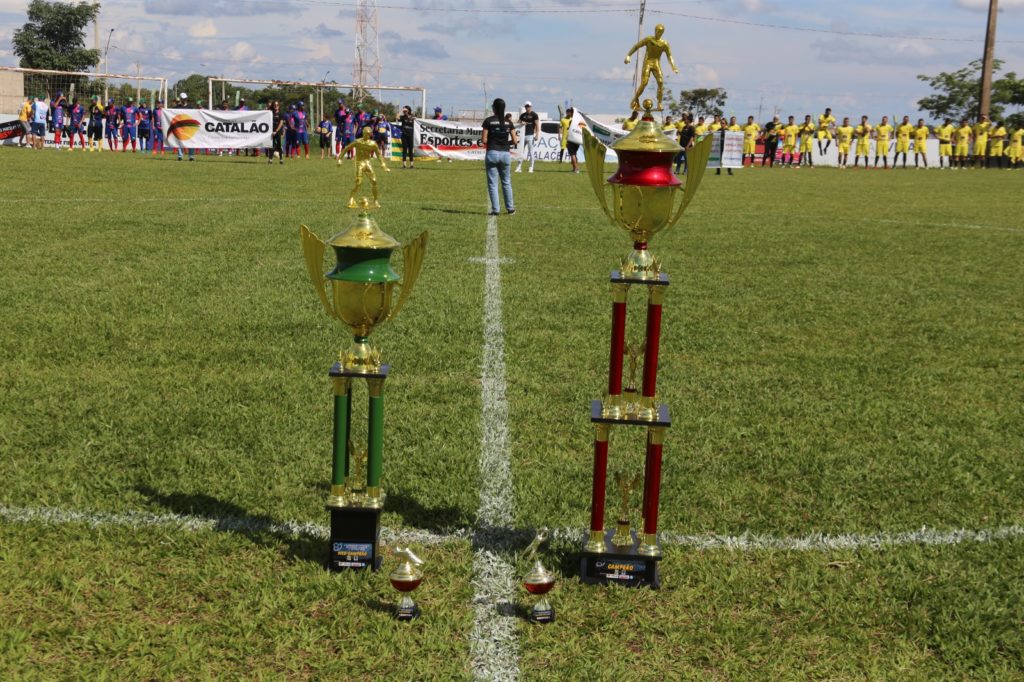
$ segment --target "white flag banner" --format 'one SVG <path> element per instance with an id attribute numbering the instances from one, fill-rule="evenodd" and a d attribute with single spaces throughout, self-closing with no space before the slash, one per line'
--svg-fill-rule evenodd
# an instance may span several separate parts
<path id="1" fill-rule="evenodd" d="M 232 111 L 189 109 L 162 109 L 160 122 L 166 147 L 186 149 L 230 149 L 272 146 L 272 131 L 273 115 L 271 111 Z"/>
<path id="2" fill-rule="evenodd" d="M 743 168 L 742 154 L 744 137 L 744 133 L 737 131 L 729 131 L 721 130 L 711 134 L 715 137 L 707 166 L 709 168 Z"/>

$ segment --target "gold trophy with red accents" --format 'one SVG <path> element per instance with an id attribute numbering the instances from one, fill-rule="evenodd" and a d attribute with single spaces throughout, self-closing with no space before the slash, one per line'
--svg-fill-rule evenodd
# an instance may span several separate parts
<path id="1" fill-rule="evenodd" d="M 604 164 L 607 147 L 586 129 L 582 134 L 588 175 L 601 207 L 610 222 L 629 234 L 634 248 L 611 274 L 612 316 L 608 386 L 604 399 L 591 402 L 591 420 L 595 428 L 592 499 L 589 535 L 583 549 L 581 572 L 584 582 L 659 586 L 657 563 L 661 558 L 657 529 L 664 437 L 670 422 L 668 406 L 657 400 L 656 387 L 663 300 L 670 279 L 649 247 L 650 239 L 679 221 L 695 195 L 703 177 L 712 146 L 708 137 L 687 150 L 688 172 L 684 185 L 671 168 L 682 147 L 664 134 L 653 116 L 654 101 L 645 99 L 641 120 L 629 134 L 610 145 L 619 161 L 617 171 L 606 179 Z M 618 529 L 605 530 L 605 503 L 608 474 L 609 439 L 613 426 L 638 427 L 648 431 L 643 477 L 642 536 L 620 523 Z M 646 336 L 642 344 L 626 344 L 627 301 L 631 289 L 646 293 Z M 647 46 L 644 68 L 670 51 L 661 26 Z M 629 386 L 623 387 L 624 367 L 627 354 L 631 368 Z M 642 364 L 640 392 L 632 379 L 637 364 Z M 632 481 L 620 481 L 623 498 L 627 503 Z M 642 93 L 642 86 L 634 98 L 634 109 Z M 661 107 L 660 81 L 658 111 Z M 640 41 L 634 51 L 646 43 Z"/>

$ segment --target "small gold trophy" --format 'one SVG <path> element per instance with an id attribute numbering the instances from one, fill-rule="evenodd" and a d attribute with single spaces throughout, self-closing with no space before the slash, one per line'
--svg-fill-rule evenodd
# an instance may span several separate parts
<path id="1" fill-rule="evenodd" d="M 393 587 L 403 595 L 395 608 L 395 619 L 402 621 L 410 621 L 420 616 L 420 610 L 412 598 L 410 593 L 422 583 L 423 574 L 419 567 L 423 565 L 423 561 L 419 558 L 408 548 L 396 548 L 394 554 L 401 561 L 390 574 L 389 579 Z"/>
<path id="2" fill-rule="evenodd" d="M 546 595 L 555 585 L 555 576 L 545 568 L 537 555 L 540 547 L 548 539 L 549 533 L 548 528 L 541 528 L 524 553 L 528 561 L 534 561 L 533 566 L 523 579 L 523 586 L 530 594 L 542 597 L 531 609 L 527 619 L 534 623 L 549 623 L 555 621 L 555 612 Z"/>
<path id="3" fill-rule="evenodd" d="M 616 531 L 611 540 L 611 544 L 617 548 L 632 547 L 635 541 L 633 536 L 629 514 L 630 503 L 633 490 L 640 485 L 642 478 L 639 474 L 629 477 L 623 471 L 617 471 L 613 479 L 620 492 L 620 507 Z"/>

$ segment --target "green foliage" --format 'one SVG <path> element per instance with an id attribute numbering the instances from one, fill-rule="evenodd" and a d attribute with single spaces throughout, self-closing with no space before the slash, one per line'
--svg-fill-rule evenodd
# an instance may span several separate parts
<path id="1" fill-rule="evenodd" d="M 919 109 L 926 111 L 937 120 L 948 118 L 957 121 L 963 119 L 974 120 L 978 115 L 981 84 L 982 60 L 973 60 L 965 67 L 953 72 L 942 72 L 934 76 L 918 75 L 918 79 L 927 83 L 936 92 L 919 100 L 918 105 Z M 990 111 L 989 115 L 993 120 L 1002 118 L 1007 107 L 1017 107 L 1024 106 L 1024 80 L 1017 78 L 1015 72 L 1010 72 L 999 78 L 993 77 Z M 998 59 L 993 62 L 993 74 L 998 73 L 1004 63 Z"/>
<path id="2" fill-rule="evenodd" d="M 727 91 L 722 88 L 696 88 L 696 89 L 680 91 L 677 97 L 673 97 L 670 89 L 666 93 L 666 103 L 671 114 L 677 118 L 684 113 L 692 113 L 695 119 L 701 116 L 709 117 L 716 115 L 721 116 L 724 112 L 727 100 Z"/>
<path id="3" fill-rule="evenodd" d="M 100 4 L 49 2 L 45 0 L 31 0 L 27 12 L 28 21 L 21 28 L 14 31 L 11 41 L 14 54 L 20 58 L 20 66 L 26 68 L 72 71 L 83 71 L 96 65 L 99 60 L 99 51 L 85 48 L 85 27 L 99 15 Z"/>

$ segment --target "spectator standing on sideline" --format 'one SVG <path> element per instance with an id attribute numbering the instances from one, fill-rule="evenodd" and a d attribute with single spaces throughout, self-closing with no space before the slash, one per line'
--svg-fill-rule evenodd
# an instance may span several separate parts
<path id="1" fill-rule="evenodd" d="M 696 129 L 693 123 L 693 115 L 688 112 L 683 114 L 678 131 L 678 142 L 682 148 L 676 158 L 675 174 L 679 174 L 681 167 L 684 174 L 688 172 L 688 161 L 687 157 L 688 149 L 691 148 L 696 137 Z"/>
<path id="2" fill-rule="evenodd" d="M 579 173 L 580 171 L 577 156 L 580 144 L 567 139 L 567 148 L 574 173 Z M 571 122 L 574 118 L 575 111 L 573 107 L 569 107 L 566 111 L 566 116 L 570 123 L 566 128 L 571 127 Z"/>
<path id="3" fill-rule="evenodd" d="M 482 143 L 485 148 L 485 161 L 487 185 L 490 203 L 490 216 L 498 216 L 498 185 L 500 180 L 506 210 L 509 215 L 515 214 L 515 208 L 510 176 L 511 166 L 511 157 L 510 148 L 517 143 L 515 128 L 505 119 L 505 101 L 497 97 L 492 104 L 493 115 L 486 118 L 482 124 Z"/>
<path id="4" fill-rule="evenodd" d="M 321 160 L 324 160 L 327 153 L 331 145 L 331 135 L 333 128 L 331 123 L 325 116 L 318 125 L 315 131 L 318 135 L 321 154 Z"/>
<path id="5" fill-rule="evenodd" d="M 19 113 L 19 120 L 21 127 L 19 146 L 34 146 L 34 138 L 29 120 L 32 114 L 32 102 L 31 97 L 27 96 L 21 106 Z"/>
<path id="6" fill-rule="evenodd" d="M 272 122 L 272 148 L 267 155 L 269 165 L 275 157 L 279 158 L 280 165 L 284 163 L 285 151 L 282 147 L 282 135 L 285 135 L 286 127 L 285 117 L 281 115 L 279 101 L 274 101 L 271 105 L 271 109 L 273 113 Z M 339 164 L 342 159 L 339 155 Z"/>
<path id="7" fill-rule="evenodd" d="M 404 106 L 398 120 L 401 133 L 402 168 L 406 168 L 406 162 L 408 158 L 408 168 L 414 168 L 414 141 L 415 119 L 409 106 Z"/>
<path id="8" fill-rule="evenodd" d="M 529 170 L 530 174 L 534 172 L 535 155 L 534 150 L 535 143 L 539 140 L 539 134 L 540 130 L 538 114 L 532 110 L 532 105 L 530 101 L 524 102 L 524 112 L 519 115 L 519 122 L 524 125 L 524 155 L 530 160 Z M 524 158 L 521 157 L 517 168 L 515 172 L 520 173 L 522 170 Z"/>
<path id="9" fill-rule="evenodd" d="M 560 149 L 558 158 L 558 162 L 562 164 L 566 151 L 568 134 L 571 123 L 571 118 L 566 117 L 565 113 L 560 120 Z"/>
<path id="10" fill-rule="evenodd" d="M 184 109 L 191 108 L 187 93 L 183 92 L 179 94 L 179 99 L 175 104 L 175 108 Z M 195 160 L 195 150 L 189 147 L 188 152 L 189 161 L 191 162 Z M 181 147 L 178 147 L 177 154 L 177 160 L 181 161 L 183 157 L 183 153 Z M 199 104 L 201 108 L 201 100 Z"/>

